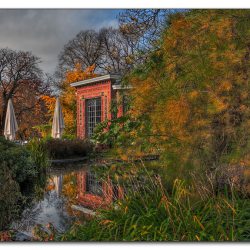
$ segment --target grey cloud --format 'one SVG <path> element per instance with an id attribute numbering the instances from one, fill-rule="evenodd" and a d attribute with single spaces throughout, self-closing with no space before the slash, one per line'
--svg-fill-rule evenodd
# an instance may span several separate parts
<path id="1" fill-rule="evenodd" d="M 57 58 L 64 45 L 80 31 L 86 29 L 93 29 L 97 30 L 103 27 L 108 26 L 117 27 L 118 23 L 116 17 L 120 11 L 116 10 L 92 10 L 88 9 L 78 10 L 16 10 L 6 10 L 2 9 L 0 12 L 0 48 L 8 47 L 12 49 L 20 50 L 31 51 L 36 55 L 40 57 L 42 61 L 41 66 L 44 71 L 52 74 L 57 65 Z"/>

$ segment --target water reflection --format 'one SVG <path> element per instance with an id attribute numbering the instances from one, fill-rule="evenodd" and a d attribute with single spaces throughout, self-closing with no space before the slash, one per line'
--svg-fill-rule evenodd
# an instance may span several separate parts
<path id="1" fill-rule="evenodd" d="M 122 188 L 116 185 L 113 185 L 110 179 L 108 178 L 105 180 L 101 180 L 96 177 L 95 173 L 88 170 L 78 172 L 77 176 L 78 194 L 77 199 L 78 203 L 86 207 L 94 209 L 101 207 L 107 207 L 115 200 L 123 197 L 123 192 Z"/>
<path id="2" fill-rule="evenodd" d="M 53 182 L 56 193 L 58 198 L 60 197 L 62 190 L 63 179 L 63 175 L 62 174 L 58 176 L 54 176 L 53 178 Z"/>
<path id="3" fill-rule="evenodd" d="M 38 202 L 34 199 L 32 204 L 23 213 L 21 219 L 12 224 L 11 228 L 16 230 L 21 233 L 32 237 L 32 231 L 35 226 L 39 224 L 45 227 L 50 223 L 52 223 L 55 229 L 60 232 L 65 231 L 70 225 L 73 220 L 79 217 L 83 213 L 71 208 L 76 206 L 91 209 L 96 209 L 100 207 L 107 207 L 115 200 L 123 197 L 123 189 L 117 185 L 113 185 L 110 179 L 101 180 L 97 178 L 94 172 L 90 171 L 90 167 L 81 165 L 83 166 L 81 167 L 72 168 L 72 166 L 64 168 L 52 168 L 49 175 L 47 177 L 47 182 L 45 190 L 43 192 L 43 197 Z"/>
<path id="4" fill-rule="evenodd" d="M 53 176 L 48 178 L 48 184 L 46 188 L 46 191 L 42 200 L 38 202 L 34 201 L 32 205 L 23 212 L 21 220 L 18 221 L 12 224 L 12 229 L 14 229 L 25 234 L 25 235 L 32 236 L 32 231 L 36 224 L 40 224 L 45 226 L 49 223 L 53 224 L 57 231 L 61 232 L 65 231 L 71 220 L 66 211 L 65 206 L 66 199 L 62 196 L 61 197 L 62 183 L 63 178 L 61 174 L 58 176 Z"/>

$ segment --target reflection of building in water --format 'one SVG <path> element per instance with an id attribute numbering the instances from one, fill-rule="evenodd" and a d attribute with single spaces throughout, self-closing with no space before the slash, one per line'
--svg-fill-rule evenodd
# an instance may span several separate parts
<path id="1" fill-rule="evenodd" d="M 94 209 L 100 207 L 106 207 L 112 203 L 114 201 L 123 197 L 123 189 L 117 185 L 112 185 L 111 180 L 107 179 L 106 181 L 102 181 L 98 180 L 93 172 L 87 171 L 83 171 L 77 174 L 78 196 L 78 202 L 82 205 Z"/>
<path id="2" fill-rule="evenodd" d="M 55 176 L 53 177 L 53 181 L 55 186 L 55 190 L 57 194 L 58 198 L 61 194 L 62 190 L 63 176 L 61 175 L 57 176 Z"/>

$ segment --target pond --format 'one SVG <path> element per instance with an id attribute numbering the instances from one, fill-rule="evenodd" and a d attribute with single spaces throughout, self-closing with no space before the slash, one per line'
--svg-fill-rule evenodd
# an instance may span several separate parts
<path id="1" fill-rule="evenodd" d="M 28 240 L 34 236 L 34 228 L 36 225 L 40 225 L 46 230 L 47 225 L 51 223 L 56 230 L 61 233 L 65 231 L 76 218 L 83 217 L 83 212 L 91 214 L 92 211 L 99 207 L 105 207 L 117 198 L 122 197 L 122 191 L 116 186 L 110 185 L 109 181 L 102 181 L 97 178 L 94 173 L 90 171 L 88 164 L 85 164 L 54 166 L 50 168 L 47 175 L 46 186 L 40 190 L 36 190 L 37 195 L 23 212 L 20 219 L 12 223 L 11 228 L 17 232 L 16 237 L 16 241 Z"/>

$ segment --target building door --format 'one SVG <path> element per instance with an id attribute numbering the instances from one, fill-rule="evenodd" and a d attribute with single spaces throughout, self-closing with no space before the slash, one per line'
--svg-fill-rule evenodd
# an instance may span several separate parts
<path id="1" fill-rule="evenodd" d="M 101 98 L 94 98 L 92 99 L 87 99 L 86 102 L 86 135 L 87 137 L 91 137 L 93 135 L 94 129 L 97 124 L 101 122 Z"/>

